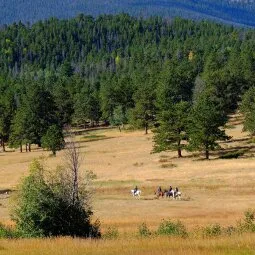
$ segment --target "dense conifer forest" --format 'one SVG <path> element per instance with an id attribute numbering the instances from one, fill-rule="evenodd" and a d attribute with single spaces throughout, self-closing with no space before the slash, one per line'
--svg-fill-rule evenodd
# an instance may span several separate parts
<path id="1" fill-rule="evenodd" d="M 57 128 L 61 129 L 68 125 L 84 126 L 102 123 L 116 125 L 128 124 L 135 127 L 142 127 L 147 131 L 151 127 L 155 133 L 155 152 L 170 149 L 177 150 L 180 157 L 182 149 L 204 150 L 209 158 L 209 151 L 218 147 L 217 140 L 228 139 L 222 128 L 225 124 L 229 114 L 237 109 L 244 94 L 246 105 L 253 102 L 253 87 L 255 83 L 255 31 L 203 21 L 199 22 L 177 18 L 171 21 L 157 17 L 145 19 L 132 17 L 126 14 L 113 16 L 102 15 L 97 18 L 81 15 L 69 20 L 60 20 L 53 18 L 30 25 L 15 23 L 2 28 L 0 32 L 0 133 L 2 147 L 7 143 L 11 148 L 26 145 L 29 151 L 32 143 L 43 147 L 44 141 L 52 140 L 47 136 L 58 134 Z M 242 110 L 249 116 L 253 114 L 248 106 Z M 188 144 L 181 141 L 189 140 Z"/>
<path id="2" fill-rule="evenodd" d="M 19 21 L 26 22 L 34 22 L 52 17 L 61 18 L 68 18 L 73 17 L 81 13 L 94 16 L 105 14 L 117 14 L 121 12 L 125 12 L 135 16 L 139 16 L 148 17 L 152 15 L 156 15 L 173 18 L 177 16 L 185 18 L 196 19 L 212 19 L 223 22 L 249 26 L 255 26 L 255 4 L 253 0 L 177 0 L 121 0 L 108 0 L 104 1 L 100 0 L 43 0 L 7 0 L 0 0 L 0 24 L 8 24 Z"/>

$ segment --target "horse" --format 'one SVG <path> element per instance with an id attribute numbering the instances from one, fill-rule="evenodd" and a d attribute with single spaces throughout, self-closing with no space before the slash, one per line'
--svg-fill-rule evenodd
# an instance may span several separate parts
<path id="1" fill-rule="evenodd" d="M 173 199 L 177 199 L 177 197 L 180 201 L 182 193 L 179 191 L 175 192 L 177 191 L 172 190 L 171 191 L 167 191 L 165 194 L 167 195 L 165 196 L 170 198 L 171 196 Z"/>
<path id="2" fill-rule="evenodd" d="M 135 193 L 135 191 L 133 188 L 131 191 L 131 195 L 134 197 L 140 198 L 141 194 L 141 190 L 138 189 Z"/>
<path id="3" fill-rule="evenodd" d="M 172 191 L 166 191 L 165 194 L 168 199 L 168 197 L 171 198 L 169 197 L 175 198 L 175 194 L 174 190 L 170 190 Z"/>
<path id="4" fill-rule="evenodd" d="M 174 197 L 175 195 L 175 199 L 177 199 L 177 197 L 180 201 L 182 193 L 179 191 L 177 193 L 176 191 Z"/>
<path id="5" fill-rule="evenodd" d="M 162 199 L 165 195 L 165 192 L 161 191 L 155 191 L 154 193 L 157 197 L 158 198 L 162 197 Z"/>

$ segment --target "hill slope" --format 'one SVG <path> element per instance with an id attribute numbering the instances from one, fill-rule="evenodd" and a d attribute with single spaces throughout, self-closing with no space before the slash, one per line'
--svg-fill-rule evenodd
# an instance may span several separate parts
<path id="1" fill-rule="evenodd" d="M 254 0 L 225 0 L 221 1 L 205 0 L 149 0 L 93 0 L 52 0 L 8 0 L 10 1 L 0 0 L 0 23 L 11 23 L 15 21 L 32 22 L 50 17 L 67 18 L 72 17 L 80 13 L 95 15 L 106 14 L 113 14 L 121 12 L 127 12 L 133 15 L 141 15 L 145 16 L 156 15 L 161 15 L 167 17 L 181 16 L 185 18 L 200 19 L 208 18 L 226 22 L 227 23 L 239 24 L 249 26 L 255 26 L 255 4 Z"/>

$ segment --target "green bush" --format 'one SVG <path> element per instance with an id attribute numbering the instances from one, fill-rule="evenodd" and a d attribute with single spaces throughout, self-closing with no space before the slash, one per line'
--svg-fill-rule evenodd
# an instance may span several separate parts
<path id="1" fill-rule="evenodd" d="M 238 222 L 238 231 L 241 232 L 249 232 L 254 233 L 255 231 L 255 214 L 254 210 L 250 209 L 246 211 L 245 211 L 244 215 L 244 219 Z"/>
<path id="2" fill-rule="evenodd" d="M 225 154 L 220 156 L 221 159 L 237 159 L 239 157 L 244 155 L 246 151 L 247 150 L 239 150 L 237 151 L 229 152 Z"/>
<path id="3" fill-rule="evenodd" d="M 113 227 L 109 227 L 105 233 L 103 234 L 103 238 L 105 239 L 112 240 L 117 239 L 119 236 L 119 232 L 117 228 Z"/>
<path id="4" fill-rule="evenodd" d="M 4 226 L 4 225 L 0 223 L 0 240 L 1 238 L 5 239 L 18 238 L 19 236 L 18 232 L 14 229 L 10 227 Z"/>
<path id="5" fill-rule="evenodd" d="M 95 237 L 99 237 L 100 233 L 99 229 L 100 225 L 98 221 L 94 224 L 91 223 L 91 219 L 92 213 L 88 195 L 85 189 L 84 190 L 80 184 L 77 197 L 74 201 L 72 195 L 72 178 L 63 169 L 59 169 L 53 175 L 48 177 L 43 166 L 39 161 L 34 161 L 30 168 L 30 173 L 22 182 L 14 210 L 13 219 L 16 223 L 18 232 L 21 233 L 22 237 L 38 237 L 61 236 Z"/>
<path id="6" fill-rule="evenodd" d="M 202 230 L 204 238 L 205 237 L 215 237 L 219 236 L 223 234 L 223 228 L 218 224 L 213 224 L 215 225 L 207 226 Z"/>
<path id="7" fill-rule="evenodd" d="M 142 237 L 147 237 L 151 235 L 152 234 L 147 225 L 145 224 L 147 223 L 143 223 L 139 226 L 138 231 L 139 235 Z"/>
<path id="8" fill-rule="evenodd" d="M 169 220 L 163 220 L 160 224 L 158 230 L 157 229 L 157 234 L 161 235 L 176 236 L 180 236 L 185 237 L 188 235 L 187 231 L 185 227 L 180 221 L 174 222 L 173 222 Z"/>

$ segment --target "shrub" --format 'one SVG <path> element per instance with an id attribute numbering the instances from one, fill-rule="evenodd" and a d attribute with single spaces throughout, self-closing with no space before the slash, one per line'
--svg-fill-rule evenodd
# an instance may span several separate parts
<path id="1" fill-rule="evenodd" d="M 186 237 L 188 235 L 187 231 L 185 227 L 180 221 L 174 222 L 173 222 L 169 220 L 163 220 L 160 224 L 158 229 L 157 232 L 160 235 L 178 236 Z"/>
<path id="2" fill-rule="evenodd" d="M 64 168 L 60 168 L 52 175 L 47 175 L 47 174 L 42 164 L 38 161 L 34 161 L 30 168 L 30 174 L 23 181 L 21 185 L 13 215 L 13 219 L 16 223 L 17 229 L 23 237 L 75 236 L 84 237 L 99 237 L 100 235 L 99 227 L 100 225 L 98 221 L 94 224 L 91 223 L 92 210 L 89 201 L 89 195 L 81 183 L 77 192 L 77 197 L 73 201 L 72 190 L 73 186 L 72 175 L 69 175 Z"/>
<path id="3" fill-rule="evenodd" d="M 244 219 L 239 222 L 237 227 L 239 232 L 250 232 L 254 233 L 255 231 L 255 214 L 254 210 L 250 209 L 249 208 L 246 212 L 245 210 L 244 217 L 245 215 Z"/>
<path id="4" fill-rule="evenodd" d="M 219 236 L 223 233 L 223 229 L 222 228 L 219 224 L 213 224 L 215 225 L 207 226 L 202 230 L 204 238 L 205 237 L 215 237 Z"/>
<path id="5" fill-rule="evenodd" d="M 145 224 L 147 223 L 143 223 L 139 226 L 138 231 L 139 235 L 142 237 L 147 237 L 151 235 L 152 234 L 147 225 Z"/>
<path id="6" fill-rule="evenodd" d="M 15 238 L 19 237 L 18 232 L 14 231 L 16 230 L 10 227 L 4 226 L 4 225 L 0 223 L 0 239 L 2 238 L 6 238 L 4 239 L 9 238 L 7 239 Z"/>
<path id="7" fill-rule="evenodd" d="M 109 227 L 105 233 L 103 234 L 103 238 L 105 239 L 112 240 L 117 239 L 119 236 L 119 232 L 117 228 L 113 227 Z"/>

